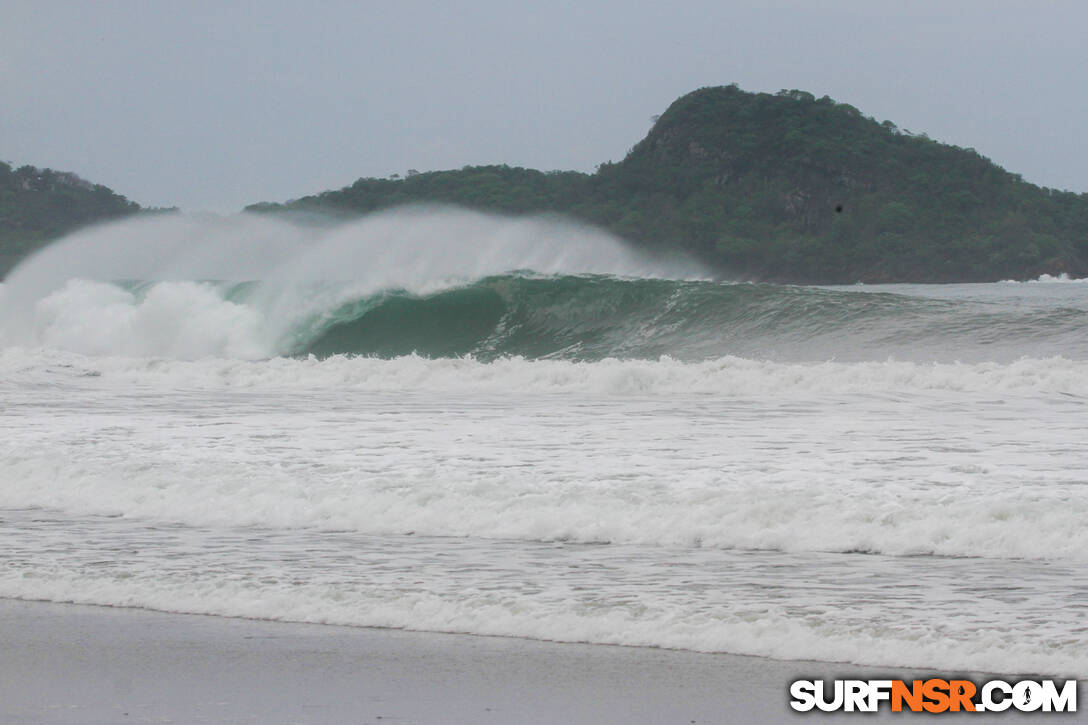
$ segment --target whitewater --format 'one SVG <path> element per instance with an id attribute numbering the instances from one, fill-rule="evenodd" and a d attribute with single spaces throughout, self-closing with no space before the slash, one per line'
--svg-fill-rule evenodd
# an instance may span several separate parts
<path id="1" fill-rule="evenodd" d="M 716 280 L 690 260 L 651 257 L 602 232 L 559 219 L 508 219 L 443 208 L 415 208 L 334 224 L 255 217 L 152 216 L 81 231 L 27 259 L 0 285 L 0 596 L 255 618 L 671 648 L 877 665 L 1088 676 L 1088 285 L 1060 278 L 978 285 L 781 286 Z"/>

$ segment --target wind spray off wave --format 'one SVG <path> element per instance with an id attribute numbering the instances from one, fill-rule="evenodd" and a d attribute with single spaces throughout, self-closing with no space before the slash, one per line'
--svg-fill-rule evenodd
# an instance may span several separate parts
<path id="1" fill-rule="evenodd" d="M 252 217 L 143 219 L 83 232 L 25 262 L 0 291 L 0 596 L 144 607 L 209 614 L 695 649 L 895 666 L 1088 674 L 1084 627 L 1088 436 L 1088 285 L 1054 284 L 808 288 L 709 281 L 693 265 L 644 258 L 611 237 L 555 220 L 508 220 L 446 209 L 383 214 L 335 227 L 298 226 Z"/>
<path id="2" fill-rule="evenodd" d="M 713 282 L 690 262 L 652 259 L 605 234 L 554 219 L 513 220 L 442 208 L 387 213 L 335 227 L 299 226 L 259 217 L 200 218 L 176 216 L 128 221 L 81 233 L 39 254 L 18 268 L 6 286 L 0 340 L 7 345 L 39 346 L 99 356 L 153 357 L 187 360 L 208 357 L 255 360 L 284 356 L 332 355 L 461 357 L 492 360 L 510 356 L 595 361 L 607 358 L 706 361 L 726 356 L 787 361 L 911 360 L 952 362 L 1013 361 L 1028 352 L 1035 357 L 1088 357 L 1088 339 L 1081 333 L 1088 306 L 1076 285 L 1043 285 L 1051 296 L 1028 295 L 1006 285 L 1002 296 L 960 290 L 950 295 L 910 287 L 826 289 Z"/>
<path id="3" fill-rule="evenodd" d="M 505 219 L 452 209 L 418 208 L 385 213 L 342 225 L 304 226 L 248 215 L 225 218 L 176 215 L 129 220 L 78 233 L 30 258 L 13 272 L 4 289 L 3 343 L 41 345 L 92 353 L 196 358 L 210 355 L 257 358 L 305 352 L 306 327 L 384 292 L 424 296 L 475 282 L 488 276 L 526 270 L 539 275 L 594 274 L 640 278 L 697 276 L 699 271 L 693 263 L 656 261 L 631 250 L 608 234 L 557 219 Z"/>

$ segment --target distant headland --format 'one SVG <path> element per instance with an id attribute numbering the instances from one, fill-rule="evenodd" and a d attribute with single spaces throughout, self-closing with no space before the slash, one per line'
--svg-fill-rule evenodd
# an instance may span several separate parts
<path id="1" fill-rule="evenodd" d="M 659 251 L 682 250 L 724 276 L 738 279 L 806 283 L 990 281 L 1053 274 L 1088 275 L 1088 195 L 1039 187 L 1000 167 L 973 150 L 947 145 L 865 116 L 853 106 L 798 90 L 750 94 L 734 85 L 699 89 L 674 101 L 621 162 L 600 164 L 595 173 L 547 172 L 504 166 L 470 166 L 455 171 L 408 172 L 403 178 L 361 178 L 350 186 L 283 203 L 262 202 L 246 207 L 249 212 L 277 214 L 317 213 L 338 219 L 411 203 L 442 203 L 507 214 L 561 214 L 605 228 L 643 247 Z M 140 211 L 138 206 L 106 189 L 58 172 L 0 164 L 0 274 L 30 249 L 81 224 Z"/>

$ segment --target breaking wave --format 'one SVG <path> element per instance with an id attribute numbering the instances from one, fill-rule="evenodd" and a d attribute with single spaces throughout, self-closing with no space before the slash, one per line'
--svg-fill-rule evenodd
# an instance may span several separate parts
<path id="1" fill-rule="evenodd" d="M 952 297 L 907 286 L 823 288 L 728 283 L 711 280 L 691 261 L 647 258 L 605 233 L 553 219 L 512 220 L 447 209 L 418 209 L 380 214 L 336 227 L 303 226 L 248 216 L 228 218 L 169 217 L 131 220 L 82 232 L 38 254 L 16 269 L 1 292 L 0 345 L 51 348 L 87 354 L 192 360 L 208 357 L 255 360 L 286 356 L 471 357 L 485 361 L 506 357 L 592 361 L 609 358 L 702 361 L 728 356 L 789 361 L 855 360 L 1012 361 L 1022 356 L 1088 358 L 1088 339 L 1081 333 L 1088 306 L 1076 285 L 1054 285 L 1054 297 L 959 293 Z"/>
<path id="2" fill-rule="evenodd" d="M 186 359 L 213 357 L 254 360 L 285 356 L 361 355 L 388 358 L 414 354 L 429 358 L 472 356 L 483 361 L 507 357 L 592 361 L 610 358 L 703 361 L 728 356 L 789 361 L 862 360 L 1012 361 L 1023 355 L 1088 357 L 1088 341 L 1083 334 L 1084 302 L 1034 308 L 977 300 L 925 298 L 908 294 L 593 275 L 542 276 L 526 273 L 491 276 L 422 293 L 399 287 L 360 294 L 353 283 L 200 282 L 196 281 L 112 282 L 72 279 L 42 298 L 5 330 L 8 344 L 59 349 L 85 354 Z"/>

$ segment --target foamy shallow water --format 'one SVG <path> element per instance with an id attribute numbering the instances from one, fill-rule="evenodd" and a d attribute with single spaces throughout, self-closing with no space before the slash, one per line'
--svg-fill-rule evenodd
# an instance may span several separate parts
<path id="1" fill-rule="evenodd" d="M 253 618 L 525 637 L 548 640 L 618 644 L 902 666 L 1072 674 L 1085 672 L 1085 654 L 1076 634 L 1083 627 L 1088 581 L 1068 563 L 965 558 L 897 557 L 588 544 L 495 539 L 389 536 L 248 527 L 180 527 L 115 518 L 69 517 L 49 511 L 3 510 L 5 565 L 0 571 L 0 595 Z"/>
<path id="2" fill-rule="evenodd" d="M 1088 411 L 1078 362 L 1052 359 L 942 368 L 911 363 L 787 364 L 737 360 L 700 363 L 424 360 L 420 358 L 185 362 L 79 356 L 12 348 L 1 354 L 0 469 L 0 595 L 227 615 L 656 646 L 886 665 L 1088 674 L 1088 481 Z M 1016 380 L 1004 389 L 982 381 Z"/>
<path id="3" fill-rule="evenodd" d="M 506 220 L 447 209 L 383 213 L 341 225 L 297 227 L 267 218 L 142 217 L 81 232 L 27 260 L 0 287 L 0 595 L 211 614 L 689 649 L 896 666 L 1088 676 L 1088 285 L 1044 280 L 1031 284 L 809 288 L 708 282 L 696 265 L 647 259 L 606 234 L 553 220 Z"/>

